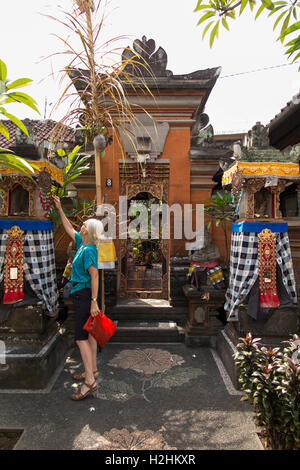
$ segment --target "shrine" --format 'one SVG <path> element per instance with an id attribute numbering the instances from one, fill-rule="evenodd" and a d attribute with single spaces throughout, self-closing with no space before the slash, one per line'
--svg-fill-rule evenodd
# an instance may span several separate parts
<path id="1" fill-rule="evenodd" d="M 47 216 L 51 201 L 51 186 L 62 186 L 63 180 L 62 170 L 52 162 L 45 158 L 49 143 L 48 136 L 53 128 L 54 122 L 37 122 L 26 120 L 29 133 L 29 137 L 21 133 L 9 122 L 11 138 L 9 142 L 3 142 L 2 146 L 10 146 L 17 154 L 26 155 L 28 163 L 32 163 L 35 173 L 31 177 L 23 175 L 9 168 L 1 167 L 0 193 L 0 340 L 5 346 L 5 364 L 1 364 L 0 389 L 41 389 L 47 386 L 57 368 L 62 362 L 69 346 L 57 322 L 59 310 L 59 298 L 54 247 L 53 224 Z"/>
<path id="2" fill-rule="evenodd" d="M 280 196 L 289 186 L 299 182 L 300 176 L 297 150 L 289 149 L 282 151 L 270 146 L 267 127 L 258 122 L 248 133 L 246 145 L 238 144 L 234 147 L 233 162 L 223 173 L 222 181 L 224 188 L 231 190 L 236 209 L 237 220 L 232 224 L 229 286 L 226 292 L 225 308 L 228 323 L 219 336 L 219 349 L 221 357 L 227 357 L 228 366 L 233 368 L 229 357 L 232 352 L 228 345 L 235 345 L 240 337 L 245 337 L 249 330 L 252 335 L 260 337 L 266 345 L 276 345 L 298 331 L 298 314 L 297 293 L 288 230 L 288 224 L 282 217 Z"/>

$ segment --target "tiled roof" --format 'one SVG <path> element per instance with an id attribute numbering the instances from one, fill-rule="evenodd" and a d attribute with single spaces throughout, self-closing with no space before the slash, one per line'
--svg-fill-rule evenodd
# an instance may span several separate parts
<path id="1" fill-rule="evenodd" d="M 27 129 L 30 137 L 31 137 L 35 144 L 39 145 L 41 142 L 50 140 L 50 135 L 53 130 L 57 124 L 57 122 L 52 120 L 34 120 L 26 119 L 22 121 Z M 16 134 L 21 135 L 25 143 L 27 136 L 22 132 L 21 132 L 13 122 L 8 120 L 2 120 L 1 122 L 5 125 L 9 132 L 10 138 L 9 142 L 0 132 L 0 147 L 8 148 L 16 146 Z M 74 129 L 64 126 L 63 131 L 61 135 L 60 141 L 69 142 L 74 142 Z"/>
<path id="2" fill-rule="evenodd" d="M 274 116 L 269 123 L 268 126 L 269 127 L 273 125 L 280 119 L 281 119 L 287 115 L 295 109 L 300 103 L 300 93 L 297 93 L 286 105 L 286 106 L 281 109 L 279 113 Z"/>

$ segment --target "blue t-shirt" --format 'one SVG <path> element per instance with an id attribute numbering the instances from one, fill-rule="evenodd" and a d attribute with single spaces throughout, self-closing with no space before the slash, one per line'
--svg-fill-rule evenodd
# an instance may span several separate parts
<path id="1" fill-rule="evenodd" d="M 88 269 L 91 265 L 98 269 L 98 260 L 97 249 L 95 245 L 91 244 L 83 245 L 82 239 L 81 235 L 77 232 L 75 232 L 75 241 L 77 250 L 73 260 L 72 267 L 72 273 L 70 281 L 73 284 L 77 283 L 71 289 L 70 293 L 73 293 L 84 288 L 91 288 L 91 277 L 88 271 Z"/>

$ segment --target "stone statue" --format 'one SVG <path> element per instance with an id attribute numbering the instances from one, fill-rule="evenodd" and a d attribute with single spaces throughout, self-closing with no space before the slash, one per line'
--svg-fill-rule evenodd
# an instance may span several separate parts
<path id="1" fill-rule="evenodd" d="M 248 133 L 248 137 L 249 147 L 269 147 L 270 143 L 269 142 L 268 128 L 260 123 L 261 122 L 257 122 Z"/>
<path id="2" fill-rule="evenodd" d="M 220 256 L 220 252 L 218 246 L 214 243 L 211 242 L 211 235 L 207 229 L 208 228 L 204 227 L 204 237 L 203 244 L 202 248 L 197 249 L 192 253 L 190 257 L 190 261 L 195 262 L 207 263 L 218 260 Z"/>

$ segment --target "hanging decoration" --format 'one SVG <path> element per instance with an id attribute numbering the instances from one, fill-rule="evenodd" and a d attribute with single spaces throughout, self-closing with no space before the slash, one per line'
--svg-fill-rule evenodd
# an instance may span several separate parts
<path id="1" fill-rule="evenodd" d="M 261 308 L 277 308 L 280 304 L 277 293 L 276 272 L 277 263 L 276 258 L 276 234 L 267 229 L 263 229 L 258 235 L 258 249 L 259 271 L 259 280 L 260 302 Z"/>
<path id="2" fill-rule="evenodd" d="M 37 179 L 37 183 L 40 189 L 40 191 L 39 196 L 42 207 L 45 212 L 45 217 L 47 217 L 47 214 L 50 208 L 50 207 L 52 200 L 52 193 L 51 191 L 52 181 L 50 173 L 48 172 L 46 168 L 43 168 L 45 169 L 38 173 Z"/>
<path id="3" fill-rule="evenodd" d="M 23 288 L 24 284 L 23 279 L 23 269 L 24 231 L 17 226 L 14 226 L 5 233 L 8 235 L 6 247 L 4 266 L 4 289 L 3 304 L 11 304 L 23 300 L 24 296 Z"/>
<path id="4" fill-rule="evenodd" d="M 236 211 L 235 209 L 236 214 L 238 214 L 240 205 L 243 195 L 244 189 L 243 191 L 244 181 L 243 173 L 242 173 L 238 167 L 237 169 L 232 176 L 232 187 L 231 191 L 234 203 L 236 207 Z"/>

